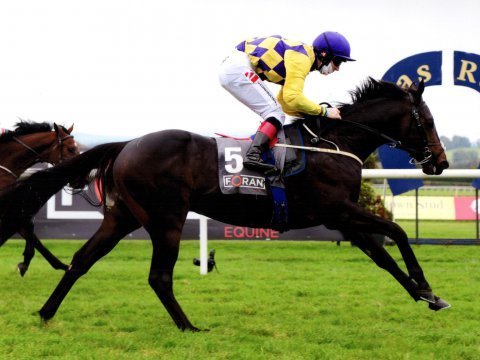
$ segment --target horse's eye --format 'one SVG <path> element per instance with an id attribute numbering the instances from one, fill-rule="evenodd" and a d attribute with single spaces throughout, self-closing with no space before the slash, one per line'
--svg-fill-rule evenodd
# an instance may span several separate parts
<path id="1" fill-rule="evenodd" d="M 76 153 L 76 149 L 73 147 L 69 147 L 68 150 L 69 153 L 74 154 Z"/>

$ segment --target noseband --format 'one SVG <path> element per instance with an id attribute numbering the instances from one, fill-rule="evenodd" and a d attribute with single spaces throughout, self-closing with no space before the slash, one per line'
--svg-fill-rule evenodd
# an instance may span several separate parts
<path id="1" fill-rule="evenodd" d="M 429 143 L 426 136 L 426 132 L 423 125 L 420 120 L 420 117 L 418 109 L 414 101 L 413 95 L 410 93 L 408 93 L 411 106 L 411 117 L 415 122 L 417 130 L 421 138 L 424 147 L 423 151 L 421 151 L 405 147 L 401 148 L 406 151 L 410 154 L 411 158 L 409 162 L 412 164 L 421 165 L 426 163 L 430 161 L 433 155 L 432 151 L 430 150 L 430 146 L 442 146 L 444 149 L 444 145 L 440 142 L 441 143 Z M 414 156 L 415 154 L 423 157 L 421 161 L 417 161 Z"/>

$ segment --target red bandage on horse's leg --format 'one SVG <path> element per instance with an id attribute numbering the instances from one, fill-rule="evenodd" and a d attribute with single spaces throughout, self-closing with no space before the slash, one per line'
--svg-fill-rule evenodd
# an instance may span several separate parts
<path id="1" fill-rule="evenodd" d="M 263 121 L 260 126 L 258 130 L 259 131 L 266 135 L 270 140 L 273 140 L 274 139 L 276 134 L 277 134 L 277 129 L 271 122 L 267 121 Z"/>

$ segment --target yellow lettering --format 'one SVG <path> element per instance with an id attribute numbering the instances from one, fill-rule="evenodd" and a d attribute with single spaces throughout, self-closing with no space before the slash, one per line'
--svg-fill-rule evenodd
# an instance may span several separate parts
<path id="1" fill-rule="evenodd" d="M 413 82 L 407 75 L 401 75 L 398 79 L 396 83 L 399 86 L 403 88 L 409 88 Z"/>
<path id="2" fill-rule="evenodd" d="M 456 80 L 466 81 L 467 76 L 470 83 L 475 83 L 475 79 L 473 75 L 473 74 L 477 69 L 478 67 L 476 63 L 470 61 L 462 60 L 461 59 L 461 63 L 462 63 L 459 75 Z"/>
<path id="3" fill-rule="evenodd" d="M 422 65 L 417 69 L 417 73 L 420 77 L 419 78 L 420 81 L 423 77 L 425 83 L 431 80 L 432 76 L 429 70 L 430 70 L 429 65 Z"/>

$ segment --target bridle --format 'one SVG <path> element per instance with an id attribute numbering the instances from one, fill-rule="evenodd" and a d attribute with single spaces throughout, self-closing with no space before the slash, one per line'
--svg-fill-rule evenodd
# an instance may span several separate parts
<path id="1" fill-rule="evenodd" d="M 34 163 L 41 162 L 50 162 L 33 148 L 21 140 L 17 137 L 12 137 L 12 140 L 18 143 L 31 152 L 36 156 Z M 60 149 L 59 150 L 58 163 L 61 163 L 63 160 L 63 155 L 61 150 L 63 145 L 63 142 L 68 139 L 73 137 L 73 135 L 68 134 L 62 137 L 57 133 L 57 141 L 55 147 L 51 149 L 51 151 L 46 155 L 48 155 L 56 148 Z M 12 176 L 16 179 L 19 177 L 12 171 L 8 168 L 4 166 L 0 165 L 0 168 Z"/>
<path id="2" fill-rule="evenodd" d="M 426 132 L 420 118 L 418 108 L 414 100 L 413 96 L 410 92 L 408 93 L 411 107 L 410 113 L 410 117 L 421 138 L 423 149 L 419 150 L 415 149 L 404 144 L 400 141 L 393 138 L 381 132 L 376 129 L 366 125 L 348 120 L 341 120 L 341 123 L 346 123 L 370 132 L 388 141 L 390 147 L 400 149 L 408 152 L 411 158 L 410 161 L 411 164 L 420 165 L 430 162 L 433 155 L 432 151 L 430 150 L 430 146 L 441 146 L 445 148 L 442 142 L 429 143 L 427 139 Z M 314 143 L 318 142 L 321 138 L 317 136 L 310 140 Z M 421 157 L 421 160 L 416 160 L 415 157 Z M 330 103 L 326 105 L 330 107 Z"/>

